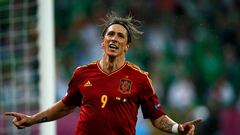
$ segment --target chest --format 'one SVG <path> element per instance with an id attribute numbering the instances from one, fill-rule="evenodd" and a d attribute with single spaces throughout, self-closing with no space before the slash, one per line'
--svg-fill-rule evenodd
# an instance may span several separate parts
<path id="1" fill-rule="evenodd" d="M 133 104 L 133 103 L 137 104 L 140 87 L 139 86 L 140 83 L 137 77 L 125 74 L 118 74 L 110 76 L 109 76 L 102 74 L 93 74 L 95 75 L 90 75 L 85 77 L 81 83 L 79 83 L 78 88 L 83 98 L 82 103 L 85 104 L 90 104 L 94 106 L 104 108 L 108 106 L 115 106 L 120 103 L 129 103 Z"/>

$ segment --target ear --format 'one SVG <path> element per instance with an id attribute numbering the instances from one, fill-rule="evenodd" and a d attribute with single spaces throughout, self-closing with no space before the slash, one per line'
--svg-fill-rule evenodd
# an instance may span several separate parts
<path id="1" fill-rule="evenodd" d="M 125 54 L 127 52 L 129 48 L 129 44 L 127 44 L 124 50 Z"/>
<path id="2" fill-rule="evenodd" d="M 104 46 L 104 43 L 102 39 L 101 44 L 101 48 L 105 47 Z"/>

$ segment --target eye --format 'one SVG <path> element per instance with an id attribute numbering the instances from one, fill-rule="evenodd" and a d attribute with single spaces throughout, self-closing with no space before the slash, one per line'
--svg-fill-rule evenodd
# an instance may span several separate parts
<path id="1" fill-rule="evenodd" d="M 111 31 L 107 33 L 108 36 L 112 36 L 116 33 L 112 31 Z"/>
<path id="2" fill-rule="evenodd" d="M 126 37 L 122 34 L 124 33 L 118 33 L 118 35 L 120 38 L 124 38 Z"/>

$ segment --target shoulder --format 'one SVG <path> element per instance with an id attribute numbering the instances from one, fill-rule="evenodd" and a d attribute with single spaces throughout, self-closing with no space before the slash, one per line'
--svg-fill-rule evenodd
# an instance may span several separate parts
<path id="1" fill-rule="evenodd" d="M 138 66 L 128 61 L 127 64 L 128 67 L 134 71 L 132 72 L 136 72 L 134 73 L 144 76 L 148 76 L 148 72 L 141 70 L 142 69 Z"/>
<path id="2" fill-rule="evenodd" d="M 152 81 L 149 77 L 149 73 L 140 69 L 138 66 L 132 63 L 128 62 L 128 67 L 132 69 L 133 71 L 131 72 L 134 72 L 134 76 L 137 76 L 137 80 L 138 78 L 141 82 L 141 84 L 143 91 L 144 92 L 150 92 L 155 93 L 154 89 L 152 85 Z"/>
<path id="3" fill-rule="evenodd" d="M 97 65 L 97 61 L 92 61 L 91 63 L 79 66 L 74 70 L 80 70 L 89 68 L 93 67 Z"/>
<path id="4" fill-rule="evenodd" d="M 76 75 L 81 73 L 90 69 L 96 68 L 97 66 L 97 61 L 95 61 L 91 62 L 91 63 L 80 66 L 79 66 L 76 68 L 75 69 L 73 74 L 75 74 Z"/>

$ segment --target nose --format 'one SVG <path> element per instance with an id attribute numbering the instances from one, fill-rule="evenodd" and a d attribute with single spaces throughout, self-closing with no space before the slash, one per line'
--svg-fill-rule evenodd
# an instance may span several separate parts
<path id="1" fill-rule="evenodd" d="M 117 41 L 118 37 L 117 38 L 117 34 L 114 34 L 111 38 L 112 41 Z"/>

